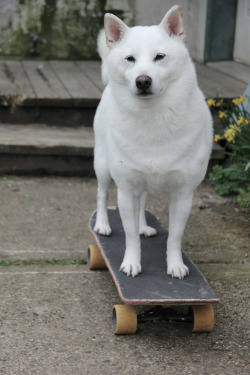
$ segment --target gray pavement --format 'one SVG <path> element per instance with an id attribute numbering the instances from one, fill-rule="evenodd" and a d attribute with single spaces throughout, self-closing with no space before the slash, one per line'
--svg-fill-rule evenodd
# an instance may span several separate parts
<path id="1" fill-rule="evenodd" d="M 220 198 L 208 183 L 203 183 L 196 193 L 192 212 L 183 241 L 183 246 L 211 284 L 214 292 L 221 300 L 221 304 L 215 306 L 215 329 L 212 333 L 193 334 L 189 325 L 154 323 L 140 326 L 136 335 L 128 336 L 116 336 L 112 333 L 111 324 L 112 305 L 120 301 L 108 271 L 89 271 L 87 265 L 40 265 L 0 266 L 0 374 L 9 375 L 119 374 L 218 375 L 235 375 L 248 374 L 250 368 L 249 347 L 249 295 L 249 228 L 246 214 L 238 209 L 234 198 Z M 58 178 L 0 177 L 0 223 L 1 227 L 0 258 L 11 261 L 33 259 L 39 261 L 46 259 L 78 259 L 87 257 L 87 247 L 93 241 L 88 229 L 88 219 L 95 207 L 96 179 Z M 164 226 L 168 226 L 167 201 L 165 196 L 149 198 L 148 208 L 158 216 Z M 112 185 L 109 204 L 116 204 L 116 191 Z"/>

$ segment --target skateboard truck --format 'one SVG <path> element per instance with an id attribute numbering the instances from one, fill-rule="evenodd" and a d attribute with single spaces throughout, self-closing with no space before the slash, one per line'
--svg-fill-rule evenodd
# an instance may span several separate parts
<path id="1" fill-rule="evenodd" d="M 157 306 L 144 313 L 137 315 L 136 308 L 132 305 L 125 305 L 114 305 L 113 308 L 112 322 L 113 332 L 116 334 L 132 334 L 136 332 L 138 324 L 142 324 L 152 322 L 160 322 L 183 323 L 189 323 L 193 324 L 193 332 L 209 332 L 213 330 L 214 326 L 214 313 L 211 304 L 201 305 L 194 305 L 188 308 L 187 314 L 169 307 Z"/>
<path id="2" fill-rule="evenodd" d="M 194 322 L 193 313 L 191 308 L 189 308 L 187 313 L 185 313 L 172 309 L 174 308 L 159 306 L 155 306 L 155 307 L 144 313 L 137 315 L 138 323 L 139 324 L 141 324 L 151 322 L 161 322 L 182 323 L 192 323 Z"/>

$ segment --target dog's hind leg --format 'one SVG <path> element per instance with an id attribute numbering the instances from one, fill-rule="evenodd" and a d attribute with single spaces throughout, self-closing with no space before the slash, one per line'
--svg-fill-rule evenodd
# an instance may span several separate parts
<path id="1" fill-rule="evenodd" d="M 111 234 L 111 229 L 109 223 L 107 211 L 108 191 L 111 181 L 111 177 L 108 168 L 108 164 L 104 162 L 103 157 L 98 159 L 95 154 L 95 170 L 98 182 L 97 201 L 97 210 L 96 223 L 94 229 L 95 232 L 107 236 Z"/>
<path id="2" fill-rule="evenodd" d="M 140 204 L 139 223 L 139 231 L 140 235 L 144 235 L 146 237 L 155 236 L 157 232 L 156 231 L 155 229 L 147 225 L 145 213 L 145 208 L 147 196 L 147 192 L 143 192 L 140 198 Z"/>

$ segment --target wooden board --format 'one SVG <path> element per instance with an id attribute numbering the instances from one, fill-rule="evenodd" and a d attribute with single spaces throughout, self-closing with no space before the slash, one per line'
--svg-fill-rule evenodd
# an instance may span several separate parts
<path id="1" fill-rule="evenodd" d="M 97 87 L 101 94 L 104 88 L 103 82 L 102 84 L 101 69 L 101 65 L 99 61 L 76 61 L 75 63 L 78 68 L 86 75 L 93 84 Z"/>
<path id="2" fill-rule="evenodd" d="M 207 66 L 222 73 L 241 81 L 245 84 L 249 84 L 250 82 L 250 66 L 245 65 L 234 61 L 219 61 L 221 62 L 216 62 L 208 63 Z"/>
<path id="3" fill-rule="evenodd" d="M 21 105 L 23 96 L 26 105 L 69 106 L 82 106 L 83 104 L 95 106 L 97 105 L 104 87 L 101 78 L 101 63 L 98 61 L 44 61 L 28 60 L 18 61 L 2 60 L 0 63 L 0 82 L 1 80 L 0 95 L 3 99 L 6 96 L 19 96 Z M 228 65 L 222 64 L 221 66 L 217 64 L 214 69 L 204 65 L 196 64 L 197 74 L 200 86 L 206 97 L 215 97 L 219 95 L 226 98 L 241 96 L 248 85 L 242 79 L 246 80 L 249 75 L 249 68 L 245 67 L 241 76 L 242 64 L 234 63 L 234 67 L 229 71 Z M 238 70 L 238 76 L 235 74 Z M 225 68 L 225 72 L 221 71 Z"/>
<path id="4" fill-rule="evenodd" d="M 91 62 L 87 61 L 80 62 L 68 61 L 44 61 L 30 60 L 16 61 L 4 60 L 0 62 L 0 78 L 1 84 L 0 95 L 4 96 L 21 96 L 26 100 L 26 104 L 30 104 L 30 99 L 38 100 L 38 104 L 44 104 L 42 100 L 47 99 L 46 103 L 49 104 L 48 99 L 51 99 L 56 106 L 58 101 L 62 106 L 67 106 L 68 102 L 75 106 L 74 99 L 92 99 L 99 101 L 103 88 L 100 70 L 101 69 L 100 62 L 95 61 Z"/>
<path id="5" fill-rule="evenodd" d="M 91 99 L 100 98 L 100 91 L 89 79 L 76 65 L 73 61 L 61 61 L 59 62 L 55 61 L 51 61 L 50 63 L 54 70 L 69 92 L 72 98 L 82 98 L 82 97 Z"/>
<path id="6" fill-rule="evenodd" d="M 148 225 L 157 229 L 157 236 L 148 238 L 141 237 L 142 251 L 142 273 L 134 278 L 126 276 L 124 273 L 119 271 L 119 269 L 123 259 L 125 247 L 125 237 L 118 209 L 108 211 L 110 223 L 112 230 L 112 235 L 108 237 L 96 234 L 93 230 L 95 223 L 96 213 L 93 214 L 90 220 L 90 229 L 100 249 L 114 281 L 122 301 L 128 304 L 167 304 L 171 305 L 186 304 L 196 304 L 215 303 L 220 302 L 213 293 L 209 285 L 198 269 L 192 262 L 184 252 L 183 254 L 184 262 L 189 267 L 190 275 L 181 280 L 168 276 L 166 268 L 166 242 L 168 234 L 157 219 L 149 212 L 146 213 Z"/>
<path id="7" fill-rule="evenodd" d="M 48 62 L 44 61 L 41 62 L 37 61 L 24 61 L 23 64 L 25 68 L 26 72 L 33 87 L 37 98 L 70 98 L 70 95 L 58 78 L 56 74 L 51 67 Z"/>
<path id="8" fill-rule="evenodd" d="M 27 76 L 23 65 L 21 61 L 2 61 L 1 64 L 0 71 L 1 89 L 1 93 L 9 94 L 14 95 L 20 95 L 30 97 L 34 97 L 35 93 L 32 86 L 30 81 Z"/>
<path id="9" fill-rule="evenodd" d="M 207 66 L 200 64 L 196 64 L 196 69 L 198 78 L 198 82 L 201 89 L 204 93 L 206 97 L 216 98 L 218 96 L 224 98 L 231 98 L 236 97 L 242 94 L 245 90 L 247 85 L 233 77 L 229 76 Z"/>

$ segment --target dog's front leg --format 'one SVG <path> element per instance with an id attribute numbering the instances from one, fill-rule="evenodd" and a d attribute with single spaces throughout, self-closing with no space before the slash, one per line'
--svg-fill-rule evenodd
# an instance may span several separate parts
<path id="1" fill-rule="evenodd" d="M 145 213 L 145 208 L 147 196 L 147 192 L 143 192 L 140 198 L 140 205 L 139 224 L 139 231 L 140 235 L 145 235 L 143 236 L 148 237 L 155 236 L 156 234 L 156 230 L 153 228 L 147 225 L 147 223 Z"/>
<path id="2" fill-rule="evenodd" d="M 111 181 L 111 178 L 108 170 L 102 169 L 100 172 L 97 167 L 95 168 L 98 180 L 97 206 L 97 210 L 96 223 L 94 229 L 95 232 L 104 235 L 109 236 L 111 233 L 111 229 L 109 223 L 107 211 L 108 191 L 109 186 Z"/>
<path id="3" fill-rule="evenodd" d="M 175 192 L 170 193 L 169 220 L 169 234 L 167 242 L 167 273 L 173 277 L 178 277 L 176 278 L 182 279 L 189 274 L 189 270 L 183 262 L 181 248 L 181 244 L 182 238 L 186 224 L 188 218 L 190 214 L 192 206 L 193 192 L 185 192 L 176 190 Z"/>
<path id="4" fill-rule="evenodd" d="M 125 240 L 126 246 L 124 258 L 119 271 L 124 272 L 128 276 L 134 276 L 138 275 L 141 271 L 141 251 L 139 231 L 139 197 L 136 197 L 131 191 L 127 192 L 122 191 L 118 188 L 118 204 L 121 217 L 125 233 Z"/>

